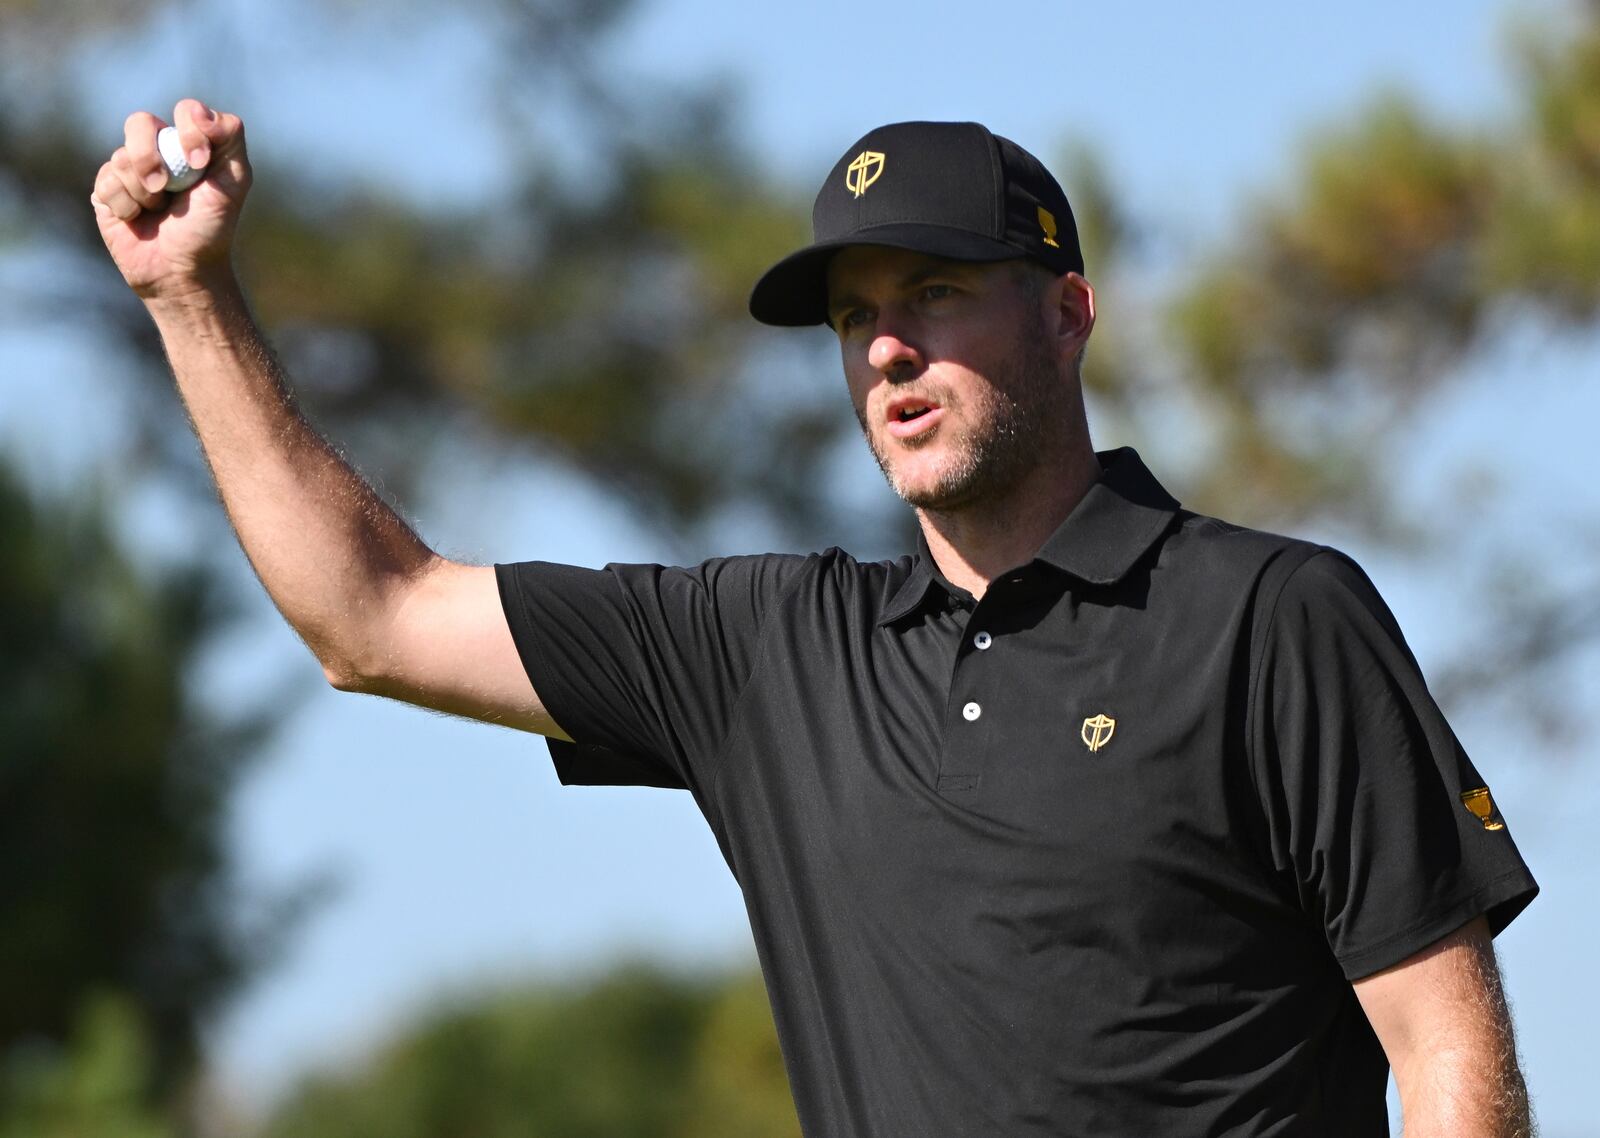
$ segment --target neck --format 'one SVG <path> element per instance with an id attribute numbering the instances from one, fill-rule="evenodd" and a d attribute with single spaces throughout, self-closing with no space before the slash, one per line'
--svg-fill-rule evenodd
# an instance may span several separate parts
<path id="1" fill-rule="evenodd" d="M 935 562 L 947 580 L 981 599 L 991 582 L 1008 571 L 1030 561 L 1101 476 L 1101 468 L 1091 446 L 1075 447 L 1064 463 L 1038 466 L 1012 492 L 1000 499 L 978 502 L 946 511 L 918 509 L 918 520 Z"/>

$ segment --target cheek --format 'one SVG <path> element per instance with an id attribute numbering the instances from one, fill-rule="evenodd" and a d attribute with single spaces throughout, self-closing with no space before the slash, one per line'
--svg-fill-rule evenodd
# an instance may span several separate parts
<path id="1" fill-rule="evenodd" d="M 847 353 L 844 362 L 844 374 L 848 396 L 858 417 L 864 416 L 873 390 L 879 377 L 869 369 L 864 367 L 863 361 L 856 361 L 856 366 L 852 367 L 852 361 Z"/>

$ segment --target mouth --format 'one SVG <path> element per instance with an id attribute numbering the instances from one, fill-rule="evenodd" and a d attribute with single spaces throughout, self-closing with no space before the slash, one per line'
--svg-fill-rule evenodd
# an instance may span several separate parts
<path id="1" fill-rule="evenodd" d="M 943 415 L 944 409 L 938 404 L 930 400 L 911 397 L 902 397 L 891 401 L 885 410 L 888 433 L 895 438 L 905 439 L 920 435 L 932 430 Z"/>

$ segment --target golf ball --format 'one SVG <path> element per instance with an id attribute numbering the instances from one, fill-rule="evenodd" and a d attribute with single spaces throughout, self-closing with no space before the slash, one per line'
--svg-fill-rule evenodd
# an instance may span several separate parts
<path id="1" fill-rule="evenodd" d="M 175 193 L 186 191 L 201 180 L 204 176 L 204 168 L 193 168 L 188 162 L 179 138 L 177 127 L 168 126 L 160 130 L 157 137 L 157 145 L 168 171 L 167 191 Z"/>

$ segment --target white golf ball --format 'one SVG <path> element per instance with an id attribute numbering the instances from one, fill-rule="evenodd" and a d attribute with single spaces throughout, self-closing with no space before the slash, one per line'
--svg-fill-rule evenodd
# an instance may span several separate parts
<path id="1" fill-rule="evenodd" d="M 179 138 L 177 127 L 168 126 L 160 130 L 157 137 L 157 145 L 168 171 L 167 191 L 175 193 L 186 191 L 201 180 L 204 176 L 204 168 L 193 168 L 188 162 Z"/>

